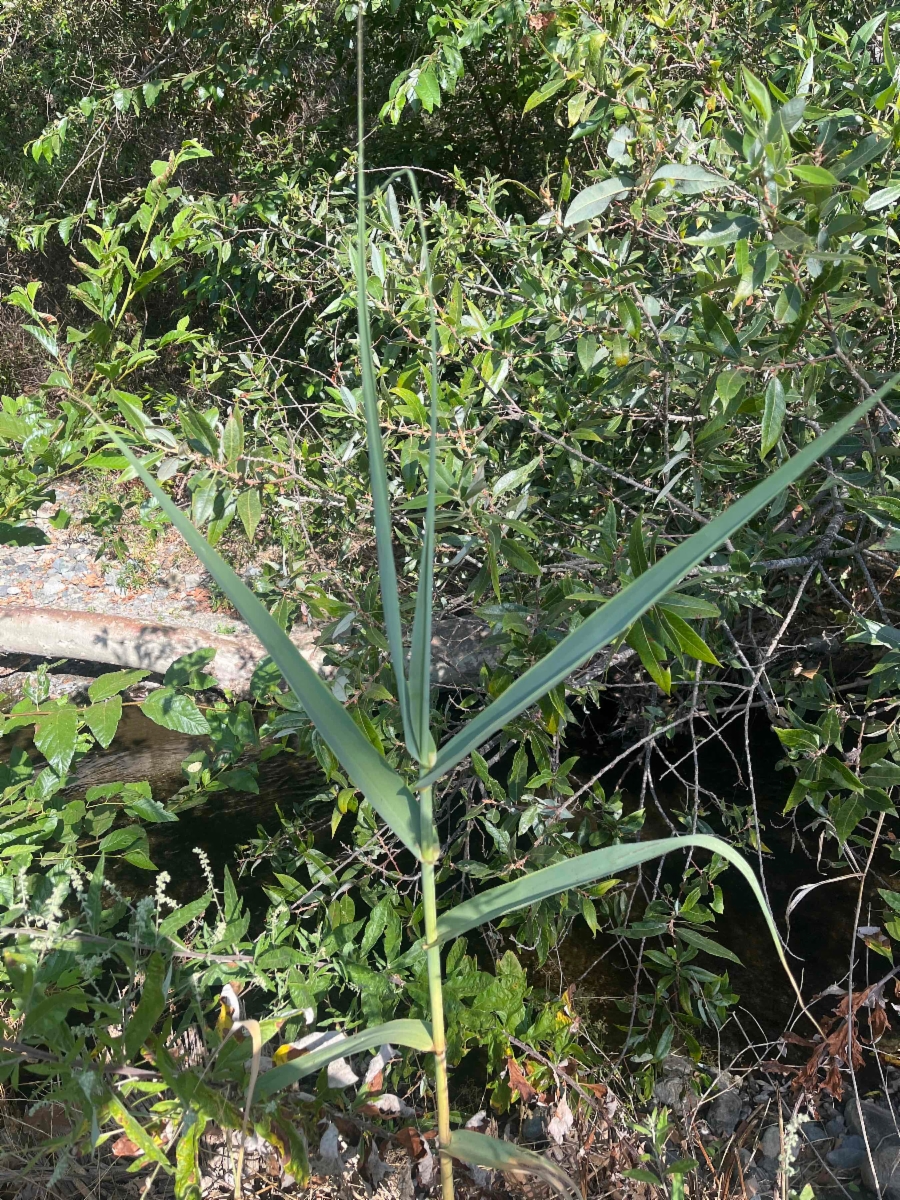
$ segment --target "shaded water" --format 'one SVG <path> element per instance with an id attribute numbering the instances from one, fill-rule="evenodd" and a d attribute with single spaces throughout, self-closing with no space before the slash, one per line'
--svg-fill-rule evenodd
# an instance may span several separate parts
<path id="1" fill-rule="evenodd" d="M 317 794 L 323 781 L 318 766 L 288 751 L 259 762 L 259 795 L 229 790 L 215 792 L 197 806 L 179 812 L 177 823 L 146 824 L 151 860 L 173 878 L 167 892 L 183 904 L 205 892 L 207 885 L 195 848 L 207 854 L 218 883 L 226 866 L 234 872 L 235 849 L 257 835 L 261 826 L 269 834 L 279 830 L 279 809 L 290 815 L 292 805 Z M 76 766 L 66 790 L 74 795 L 83 794 L 88 787 L 115 782 L 150 782 L 154 798 L 164 803 L 170 800 L 186 782 L 181 763 L 195 750 L 206 747 L 206 738 L 185 736 L 153 723 L 135 707 L 126 706 L 114 741 L 106 751 L 89 756 Z M 108 874 L 127 892 L 141 893 L 151 887 L 152 874 L 120 861 L 109 864 Z"/>
<path id="2" fill-rule="evenodd" d="M 866 979 L 866 949 L 853 935 L 858 882 L 852 879 L 812 890 L 785 923 L 786 910 L 797 888 L 848 872 L 816 864 L 817 844 L 780 815 L 790 785 L 789 776 L 774 769 L 783 752 L 768 728 L 760 725 L 752 739 L 758 809 L 768 851 L 762 862 L 762 873 L 769 900 L 782 932 L 787 932 L 794 972 L 801 981 L 808 998 L 845 976 L 854 941 L 859 961 L 857 981 Z M 173 877 L 169 892 L 183 903 L 206 890 L 195 847 L 207 853 L 218 881 L 226 865 L 233 869 L 235 849 L 263 831 L 272 835 L 280 829 L 279 809 L 290 814 L 293 804 L 316 795 L 322 782 L 317 766 L 286 752 L 260 763 L 259 795 L 226 791 L 212 794 L 202 805 L 180 813 L 178 823 L 147 826 L 152 860 Z M 733 869 L 718 879 L 725 894 L 725 915 L 718 920 L 715 937 L 741 957 L 741 966 L 708 960 L 717 969 L 727 966 L 733 990 L 740 994 L 746 1028 L 773 1036 L 785 1029 L 796 1004 L 751 890 Z M 189 738 L 154 725 L 135 708 L 127 708 L 111 749 L 81 762 L 70 787 L 76 793 L 92 785 L 116 781 L 150 781 L 156 800 L 172 799 L 185 782 L 180 764 L 204 739 Z M 580 921 L 571 934 L 556 950 L 548 965 L 548 986 L 556 990 L 577 982 L 584 997 L 616 1023 L 610 1000 L 632 996 L 633 979 L 608 933 L 593 937 Z M 750 793 L 741 787 L 728 754 L 722 748 L 704 754 L 701 781 L 724 802 L 747 805 Z M 867 905 L 881 906 L 875 887 L 894 886 L 893 865 L 886 854 L 876 857 L 861 920 L 875 925 Z M 585 773 L 595 771 L 612 757 L 585 726 L 572 749 L 582 755 Z M 118 885 L 137 894 L 148 889 L 152 875 L 122 863 L 114 868 Z M 662 809 L 671 812 L 684 806 L 683 792 L 656 786 Z M 645 837 L 666 836 L 671 832 L 650 805 Z M 671 856 L 662 876 L 677 886 L 684 860 L 680 856 Z M 264 878 L 242 888 L 251 909 Z M 890 969 L 882 957 L 872 963 L 873 979 Z"/>
<path id="3" fill-rule="evenodd" d="M 834 840 L 820 842 L 818 832 L 810 828 L 814 814 L 806 805 L 787 818 L 782 813 L 795 776 L 775 768 L 785 753 L 766 721 L 761 718 L 751 730 L 750 745 L 756 803 L 766 853 L 747 856 L 761 882 L 787 947 L 789 964 L 808 1003 L 834 983 L 845 983 L 852 954 L 855 958 L 854 988 L 884 977 L 891 965 L 883 956 L 869 952 L 855 933 L 860 883 L 848 865 L 830 865 L 837 856 Z M 716 971 L 727 970 L 732 990 L 741 997 L 737 1013 L 748 1036 L 776 1037 L 787 1028 L 799 1005 L 778 959 L 768 927 L 747 883 L 732 867 L 716 879 L 724 894 L 724 915 L 718 917 L 712 935 L 741 959 L 740 965 L 700 954 L 700 963 Z M 624 1020 L 611 1003 L 616 997 L 631 999 L 635 984 L 609 934 L 593 937 L 580 920 L 573 935 L 560 945 L 551 969 L 553 987 L 577 982 L 604 1015 L 617 1024 Z M 736 772 L 735 760 L 745 772 L 743 744 L 732 743 L 729 751 L 716 741 L 700 753 L 700 781 L 723 805 L 750 806 L 754 796 Z M 898 868 L 884 842 L 874 857 L 864 886 L 859 925 L 878 925 L 885 906 L 877 892 L 878 887 L 900 890 Z M 590 723 L 583 728 L 575 748 L 582 756 L 587 778 L 615 755 L 591 747 Z M 668 786 L 656 783 L 656 797 L 667 815 L 687 808 L 684 788 Z M 648 796 L 644 838 L 669 837 L 673 832 Z M 665 863 L 660 883 L 671 883 L 676 894 L 686 856 L 676 854 Z M 636 768 L 622 780 L 627 808 L 636 808 L 641 773 Z M 673 762 L 689 749 L 689 743 L 667 743 L 667 758 Z M 705 817 L 717 832 L 721 823 L 707 800 Z M 830 997 L 815 1007 L 819 1015 L 830 1012 L 836 1001 Z M 798 891 L 812 884 L 821 884 L 798 901 Z M 656 874 L 654 863 L 644 876 Z M 861 863 L 867 851 L 859 850 Z"/>

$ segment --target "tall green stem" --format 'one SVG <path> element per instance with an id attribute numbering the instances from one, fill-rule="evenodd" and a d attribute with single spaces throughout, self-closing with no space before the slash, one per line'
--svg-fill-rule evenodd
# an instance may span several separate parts
<path id="1" fill-rule="evenodd" d="M 433 1039 L 435 1070 L 435 1090 L 440 1146 L 445 1147 L 450 1143 L 450 1110 L 443 1003 L 441 958 L 438 940 L 435 880 L 435 868 L 439 853 L 439 841 L 432 817 L 432 790 L 429 786 L 420 793 L 421 812 L 422 866 L 422 885 L 430 1010 Z M 454 1187 L 452 1161 L 447 1153 L 440 1153 L 440 1164 L 443 1200 L 454 1200 Z"/>

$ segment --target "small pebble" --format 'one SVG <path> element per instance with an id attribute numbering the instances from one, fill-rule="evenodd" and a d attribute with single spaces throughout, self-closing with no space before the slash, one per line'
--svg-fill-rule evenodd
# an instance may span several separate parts
<path id="1" fill-rule="evenodd" d="M 777 1159 L 781 1151 L 781 1137 L 779 1127 L 774 1125 L 768 1127 L 764 1132 L 759 1143 L 761 1152 L 765 1158 Z"/>
<path id="2" fill-rule="evenodd" d="M 772 1157 L 766 1156 L 754 1164 L 754 1168 L 758 1175 L 764 1179 L 770 1180 L 774 1179 L 779 1169 L 779 1162 L 777 1157 Z"/>
<path id="3" fill-rule="evenodd" d="M 828 1121 L 825 1126 L 826 1131 L 830 1137 L 839 1137 L 845 1130 L 846 1124 L 842 1115 L 838 1113 Z"/>

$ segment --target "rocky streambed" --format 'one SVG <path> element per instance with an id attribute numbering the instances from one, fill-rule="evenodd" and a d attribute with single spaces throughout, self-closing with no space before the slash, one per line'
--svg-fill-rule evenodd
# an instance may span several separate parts
<path id="1" fill-rule="evenodd" d="M 810 1183 L 816 1196 L 859 1193 L 861 1187 L 887 1200 L 900 1200 L 900 1068 L 882 1063 L 881 1088 L 867 1096 L 859 1095 L 865 1079 L 845 1079 L 846 1094 L 838 1100 L 824 1091 L 813 1097 L 791 1088 L 789 1081 L 758 1068 L 739 1075 L 722 1070 L 705 1090 L 699 1090 L 697 1064 L 675 1053 L 666 1059 L 653 1091 L 653 1101 L 670 1109 L 684 1127 L 683 1145 L 702 1146 L 716 1158 L 719 1176 L 747 1196 L 776 1197 L 798 1193 Z"/>

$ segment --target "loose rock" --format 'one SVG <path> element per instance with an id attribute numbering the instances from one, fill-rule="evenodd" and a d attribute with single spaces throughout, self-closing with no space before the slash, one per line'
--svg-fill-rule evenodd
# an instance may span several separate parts
<path id="1" fill-rule="evenodd" d="M 765 1158 L 772 1159 L 777 1161 L 781 1153 L 782 1147 L 781 1131 L 777 1125 L 771 1125 L 764 1132 L 760 1141 L 760 1148 Z"/>
<path id="2" fill-rule="evenodd" d="M 846 1107 L 844 1116 L 848 1126 L 863 1141 L 863 1128 L 871 1155 L 864 1150 L 860 1166 L 864 1185 L 874 1191 L 880 1191 L 883 1200 L 900 1200 L 900 1136 L 893 1113 L 870 1101 L 864 1101 L 858 1106 L 854 1098 Z"/>
<path id="3" fill-rule="evenodd" d="M 882 1200 L 900 1200 L 900 1138 L 894 1136 L 883 1140 L 874 1148 L 870 1140 L 871 1158 L 864 1152 L 861 1164 L 862 1182 L 872 1191 L 880 1190 Z"/>
<path id="4" fill-rule="evenodd" d="M 547 1112 L 543 1109 L 536 1109 L 528 1115 L 522 1123 L 520 1133 L 520 1141 L 532 1146 L 545 1144 L 547 1140 Z"/>
<path id="5" fill-rule="evenodd" d="M 714 1099 L 710 1107 L 707 1119 L 708 1123 L 715 1133 L 721 1136 L 727 1136 L 734 1132 L 740 1118 L 742 1103 L 741 1096 L 734 1090 L 729 1090 L 721 1093 Z"/>
<path id="6" fill-rule="evenodd" d="M 861 1136 L 852 1134 L 841 1138 L 840 1143 L 826 1155 L 826 1162 L 837 1171 L 856 1171 L 861 1167 L 866 1157 L 865 1142 Z"/>
<path id="7" fill-rule="evenodd" d="M 810 1143 L 822 1141 L 828 1139 L 829 1135 L 821 1124 L 816 1122 L 808 1122 L 801 1126 L 801 1135 L 806 1141 Z"/>
<path id="8" fill-rule="evenodd" d="M 870 1144 L 878 1144 L 885 1138 L 898 1136 L 898 1123 L 892 1112 L 871 1101 L 862 1100 L 861 1111 L 855 1100 L 851 1099 L 847 1104 L 844 1111 L 844 1118 L 847 1126 L 851 1133 L 862 1135 L 864 1123 L 867 1138 Z"/>

